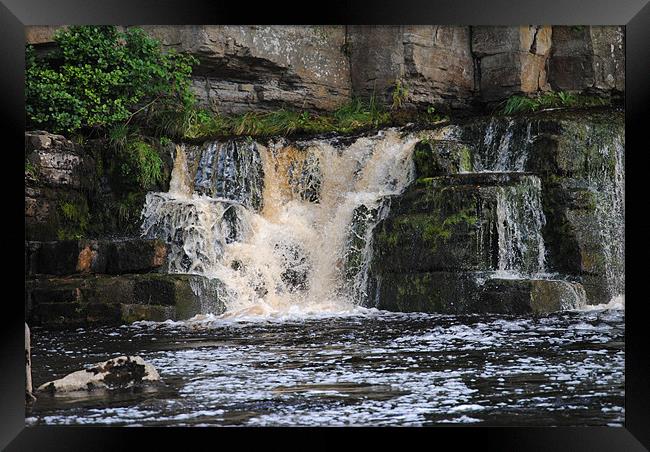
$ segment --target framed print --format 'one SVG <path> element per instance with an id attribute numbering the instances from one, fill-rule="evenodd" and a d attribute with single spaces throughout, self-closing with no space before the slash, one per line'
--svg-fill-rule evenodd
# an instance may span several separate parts
<path id="1" fill-rule="evenodd" d="M 641 0 L 579 8 L 577 3 L 425 2 L 382 3 L 338 2 L 310 13 L 301 5 L 247 7 L 219 2 L 106 2 L 92 6 L 73 0 L 54 3 L 2 1 L 3 122 L 15 144 L 6 149 L 24 148 L 24 194 L 15 194 L 17 183 L 7 177 L 7 208 L 25 219 L 15 236 L 24 235 L 24 310 L 5 316 L 2 444 L 9 450 L 68 450 L 121 447 L 140 436 L 159 444 L 176 434 L 208 443 L 213 435 L 308 433 L 299 441 L 307 446 L 320 433 L 387 435 L 436 435 L 499 450 L 643 450 L 648 444 L 647 363 L 640 302 L 634 288 L 644 267 L 631 261 L 643 241 L 642 174 L 643 112 L 647 110 L 650 6 Z"/>

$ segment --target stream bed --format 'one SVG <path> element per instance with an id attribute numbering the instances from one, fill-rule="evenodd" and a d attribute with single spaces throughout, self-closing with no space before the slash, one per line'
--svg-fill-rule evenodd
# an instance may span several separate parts
<path id="1" fill-rule="evenodd" d="M 544 316 L 473 315 L 459 316 L 389 312 L 355 307 L 347 313 L 232 319 L 208 315 L 182 322 L 139 322 L 128 326 L 59 331 L 34 328 L 32 334 L 34 386 L 118 355 L 138 355 L 156 367 L 164 383 L 156 389 L 121 390 L 108 394 L 90 392 L 82 397 L 43 394 L 26 413 L 26 425 L 101 424 L 132 426 L 349 426 L 423 426 L 449 423 L 487 425 L 599 425 L 622 426 L 624 419 L 624 309 L 616 309 L 562 312 Z"/>

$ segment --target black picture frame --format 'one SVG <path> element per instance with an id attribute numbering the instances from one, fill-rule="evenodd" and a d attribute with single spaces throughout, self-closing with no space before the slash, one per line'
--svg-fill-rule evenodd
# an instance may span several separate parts
<path id="1" fill-rule="evenodd" d="M 20 165 L 24 136 L 24 26 L 30 25 L 97 24 L 446 24 L 501 25 L 538 24 L 567 25 L 626 25 L 626 31 L 626 223 L 626 291 L 629 302 L 626 308 L 625 427 L 538 428 L 438 427 L 434 430 L 412 429 L 348 429 L 345 433 L 369 433 L 372 440 L 378 442 L 388 438 L 407 441 L 421 440 L 430 445 L 451 441 L 454 447 L 471 444 L 482 449 L 511 450 L 618 450 L 645 450 L 650 447 L 649 364 L 646 335 L 648 319 L 641 313 L 644 300 L 633 290 L 642 283 L 646 265 L 635 265 L 634 256 L 641 257 L 647 252 L 640 245 L 648 228 L 644 215 L 643 202 L 634 205 L 633 198 L 645 196 L 643 157 L 650 152 L 645 132 L 650 94 L 650 0 L 564 0 L 560 1 L 520 0 L 516 2 L 505 0 L 402 0 L 398 2 L 342 0 L 311 4 L 303 2 L 266 2 L 257 4 L 218 0 L 103 0 L 99 2 L 84 0 L 0 0 L 0 48 L 1 124 L 5 126 L 3 159 L 10 167 L 2 178 L 5 185 L 3 211 L 19 231 L 5 233 L 5 253 L 6 271 L 19 271 L 20 235 L 24 228 L 17 219 L 24 215 L 24 199 L 19 190 L 21 174 L 12 164 Z M 190 447 L 223 447 L 230 436 L 246 437 L 250 429 L 187 429 L 84 427 L 25 427 L 24 386 L 23 308 L 15 296 L 10 295 L 6 283 L 4 293 L 2 338 L 0 342 L 0 408 L 0 446 L 9 450 L 107 450 L 135 448 L 136 440 L 145 439 L 148 449 L 168 444 L 172 436 L 182 435 Z M 339 429 L 294 429 L 287 436 L 300 448 L 342 444 L 334 437 Z M 269 444 L 282 429 L 265 429 L 253 431 Z M 6 282 L 19 285 L 20 277 L 12 278 L 6 274 Z"/>

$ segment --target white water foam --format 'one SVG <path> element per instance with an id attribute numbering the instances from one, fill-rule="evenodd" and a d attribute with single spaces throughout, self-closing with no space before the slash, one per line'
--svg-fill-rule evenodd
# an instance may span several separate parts
<path id="1" fill-rule="evenodd" d="M 193 190 L 184 147 L 178 147 L 169 193 L 148 193 L 143 215 L 143 236 L 162 238 L 172 245 L 169 272 L 198 274 L 224 282 L 219 295 L 227 308 L 222 318 L 287 317 L 354 311 L 366 292 L 368 263 L 370 258 L 372 230 L 388 209 L 382 209 L 384 198 L 402 192 L 413 179 L 412 151 L 417 139 L 413 136 L 401 136 L 397 130 L 389 129 L 372 136 L 359 138 L 344 148 L 331 142 L 315 140 L 291 145 L 282 140 L 263 145 L 256 143 L 243 147 L 235 154 L 230 146 L 207 146 L 199 162 L 202 194 L 210 191 L 204 174 L 214 170 L 201 172 L 201 162 L 219 161 L 219 155 L 206 158 L 206 153 L 224 152 L 225 147 L 234 155 L 245 156 L 245 152 L 259 152 L 263 172 L 262 205 L 259 210 L 232 200 L 196 194 Z M 354 215 L 360 207 L 364 207 L 366 215 Z M 361 229 L 354 221 L 366 222 Z"/>

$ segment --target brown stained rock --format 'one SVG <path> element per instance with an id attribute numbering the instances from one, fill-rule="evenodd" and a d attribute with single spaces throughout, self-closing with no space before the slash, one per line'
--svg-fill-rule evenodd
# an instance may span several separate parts
<path id="1" fill-rule="evenodd" d="M 348 26 L 347 37 L 350 54 L 350 63 L 353 93 L 365 97 L 375 96 L 380 100 L 390 105 L 392 101 L 392 94 L 398 79 L 407 92 L 402 104 L 406 107 L 416 107 L 422 109 L 434 104 L 446 109 L 468 107 L 474 87 L 474 68 L 470 46 L 470 27 L 440 26 Z"/>
<path id="2" fill-rule="evenodd" d="M 552 44 L 552 28 L 548 26 L 526 26 L 512 27 L 474 26 L 472 30 L 472 52 L 478 60 L 480 69 L 480 95 L 483 101 L 494 102 L 502 100 L 514 94 L 529 94 L 548 90 L 546 67 Z"/>
<path id="3" fill-rule="evenodd" d="M 121 274 L 156 271 L 166 263 L 167 247 L 163 242 L 157 240 L 143 239 L 133 239 L 116 241 L 106 240 L 91 240 L 83 239 L 77 240 L 43 242 L 27 241 L 27 250 L 29 265 L 27 270 L 29 275 L 67 275 L 95 273 Z"/>
<path id="4" fill-rule="evenodd" d="M 167 246 L 161 241 L 156 241 L 154 244 L 154 255 L 152 261 L 152 267 L 161 267 L 166 261 L 167 254 L 168 250 Z"/>
<path id="5" fill-rule="evenodd" d="M 87 273 L 91 271 L 92 263 L 97 254 L 96 252 L 91 249 L 90 245 L 87 245 L 80 251 L 76 267 L 76 271 L 82 273 Z"/>

